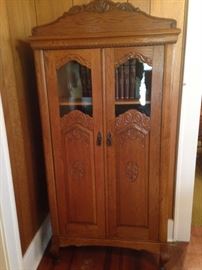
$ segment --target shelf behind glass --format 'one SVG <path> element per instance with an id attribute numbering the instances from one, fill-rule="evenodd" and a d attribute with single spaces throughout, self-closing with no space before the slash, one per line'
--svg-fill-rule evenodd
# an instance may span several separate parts
<path id="1" fill-rule="evenodd" d="M 136 104 L 140 104 L 140 103 L 139 99 L 116 99 L 115 101 L 115 105 L 129 105 L 132 104 L 130 105 Z M 146 101 L 146 104 L 150 104 L 151 102 L 150 101 Z"/>
<path id="2" fill-rule="evenodd" d="M 92 105 L 92 98 L 90 97 L 75 98 L 69 97 L 61 97 L 59 101 L 60 106 L 88 106 Z"/>

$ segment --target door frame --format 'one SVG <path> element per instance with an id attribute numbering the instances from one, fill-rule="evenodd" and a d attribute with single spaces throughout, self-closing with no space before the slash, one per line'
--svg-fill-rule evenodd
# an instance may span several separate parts
<path id="1" fill-rule="evenodd" d="M 193 196 L 195 175 L 195 171 L 197 147 L 200 111 L 201 106 L 202 84 L 200 70 L 202 70 L 202 62 L 197 61 L 202 58 L 202 36 L 196 30 L 199 25 L 202 25 L 202 19 L 201 12 L 202 4 L 197 1 L 189 1 L 188 14 L 187 39 L 186 45 L 184 74 L 182 94 L 181 111 L 180 126 L 178 150 L 177 165 L 176 189 L 174 223 L 174 231 L 173 238 L 177 241 L 189 241 L 191 234 L 192 211 L 193 203 Z M 189 67 L 197 67 L 197 69 L 191 68 Z"/>
<path id="2" fill-rule="evenodd" d="M 0 187 L 1 185 L 0 192 L 0 203 L 1 223 L 4 235 L 5 241 L 5 245 L 8 261 L 8 265 L 9 269 L 23 269 L 22 260 L 22 255 L 19 232 L 15 200 L 14 194 L 12 177 L 10 161 L 8 149 L 8 144 L 7 140 L 5 124 L 2 105 L 1 96 L 0 97 Z"/>

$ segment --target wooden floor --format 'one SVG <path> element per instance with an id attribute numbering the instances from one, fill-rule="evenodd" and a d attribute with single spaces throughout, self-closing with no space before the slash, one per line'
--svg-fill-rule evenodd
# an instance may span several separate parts
<path id="1" fill-rule="evenodd" d="M 149 253 L 143 252 L 139 252 L 132 250 L 113 248 L 87 247 L 74 248 L 73 247 L 69 248 L 61 249 L 60 254 L 60 259 L 57 263 L 53 261 L 47 252 L 37 270 L 139 270 L 143 269 L 148 270 L 155 270 L 159 269 L 155 257 Z"/>
<path id="2" fill-rule="evenodd" d="M 155 256 L 146 252 L 140 252 L 131 250 L 114 248 L 85 247 L 80 248 L 73 247 L 60 250 L 60 259 L 57 263 L 52 260 L 47 250 L 37 270 L 155 270 L 159 269 Z M 175 244 L 170 246 L 170 260 L 166 266 L 166 270 L 202 270 L 202 227 L 195 227 L 192 231 L 192 238 L 189 244 L 181 243 Z"/>

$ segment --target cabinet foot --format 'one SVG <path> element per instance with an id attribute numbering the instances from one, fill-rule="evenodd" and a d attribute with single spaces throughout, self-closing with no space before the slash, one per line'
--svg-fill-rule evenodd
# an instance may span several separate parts
<path id="1" fill-rule="evenodd" d="M 166 270 L 166 265 L 170 259 L 170 255 L 168 249 L 169 248 L 164 246 L 161 250 L 160 257 L 160 270 Z"/>
<path id="2" fill-rule="evenodd" d="M 56 261 L 60 260 L 59 259 L 59 240 L 57 236 L 52 236 L 50 251 L 51 257 Z"/>

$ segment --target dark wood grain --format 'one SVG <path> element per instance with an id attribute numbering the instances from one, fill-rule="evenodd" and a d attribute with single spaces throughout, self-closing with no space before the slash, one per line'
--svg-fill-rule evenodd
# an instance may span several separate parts
<path id="1" fill-rule="evenodd" d="M 143 251 L 138 251 L 126 249 L 98 247 L 78 248 L 71 247 L 67 248 L 60 249 L 59 257 L 58 261 L 54 261 L 50 256 L 48 250 L 45 254 L 37 270 L 75 270 L 79 269 L 84 270 L 155 270 L 159 269 L 158 262 L 157 258 L 151 253 Z"/>
<path id="2" fill-rule="evenodd" d="M 106 270 L 150 270 L 159 269 L 158 262 L 158 258 L 154 254 L 143 251 L 137 251 L 128 249 L 112 248 L 100 248 L 90 247 L 85 251 L 82 248 L 82 253 L 86 253 L 90 256 L 96 257 L 96 262 L 98 258 L 102 258 L 100 261 L 101 269 Z M 192 227 L 192 234 L 191 238 L 190 243 L 176 243 L 170 244 L 168 248 L 170 256 L 170 260 L 166 265 L 167 270 L 195 269 L 201 269 L 202 265 L 202 227 Z M 39 266 L 38 270 L 74 270 L 71 267 L 71 263 L 74 259 L 74 253 L 80 253 L 80 249 L 74 248 L 66 248 L 60 250 L 60 259 L 57 264 L 53 264 L 55 263 L 49 255 L 48 248 Z M 106 259 L 103 265 L 103 258 L 103 257 Z M 78 254 L 76 257 L 79 258 Z"/>

